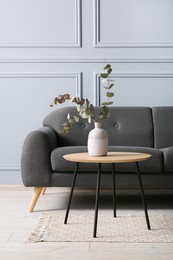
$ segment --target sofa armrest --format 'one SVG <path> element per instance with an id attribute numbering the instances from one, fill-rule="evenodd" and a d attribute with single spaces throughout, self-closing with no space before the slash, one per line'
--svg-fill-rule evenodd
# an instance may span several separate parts
<path id="1" fill-rule="evenodd" d="M 57 148 L 57 136 L 54 130 L 48 127 L 42 127 L 36 131 L 32 131 L 26 138 L 23 146 L 21 160 L 21 167 L 22 179 L 25 186 L 30 187 L 45 187 L 49 186 L 52 170 L 51 168 L 50 155 L 52 151 L 56 146 Z"/>

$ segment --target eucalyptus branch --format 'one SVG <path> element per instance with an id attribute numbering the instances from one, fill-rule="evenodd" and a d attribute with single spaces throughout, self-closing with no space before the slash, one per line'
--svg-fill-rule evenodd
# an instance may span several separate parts
<path id="1" fill-rule="evenodd" d="M 99 115 L 99 119 L 102 120 L 106 118 L 110 117 L 110 114 L 108 106 L 114 103 L 112 102 L 114 101 L 110 101 L 110 98 L 114 97 L 114 93 L 109 91 L 111 90 L 109 89 L 112 89 L 114 85 L 113 80 L 109 78 L 110 73 L 111 75 L 112 69 L 110 64 L 107 64 L 104 68 L 107 72 L 108 73 L 104 73 L 99 76 L 102 78 L 102 79 L 103 84 L 104 83 L 108 83 L 106 84 L 108 85 L 103 87 L 105 88 L 107 92 L 106 93 L 107 101 L 102 103 L 101 105 L 104 107 L 102 107 L 102 111 Z M 112 82 L 111 84 L 109 83 Z"/>
<path id="2" fill-rule="evenodd" d="M 90 124 L 93 121 L 102 120 L 107 118 L 110 117 L 110 112 L 108 106 L 114 103 L 112 102 L 114 101 L 110 101 L 110 98 L 114 97 L 114 92 L 110 91 L 113 87 L 114 85 L 113 80 L 109 78 L 110 75 L 112 71 L 111 65 L 107 64 L 104 68 L 105 71 L 106 69 L 106 73 L 102 73 L 100 76 L 104 82 L 108 85 L 104 86 L 105 90 L 106 88 L 106 93 L 107 101 L 102 103 L 102 110 L 100 114 L 98 115 L 98 119 L 96 119 L 94 112 L 94 107 L 90 102 L 88 99 L 85 99 L 77 97 L 71 97 L 69 93 L 61 95 L 60 95 L 54 99 L 53 103 L 50 106 L 52 107 L 56 105 L 62 104 L 66 102 L 71 102 L 76 104 L 77 111 L 76 115 L 70 115 L 70 113 L 69 112 L 67 116 L 67 120 L 64 124 L 63 122 L 62 130 L 59 132 L 64 135 L 68 133 L 70 129 L 75 123 L 79 122 L 79 117 L 84 118 L 82 119 L 87 119 Z"/>

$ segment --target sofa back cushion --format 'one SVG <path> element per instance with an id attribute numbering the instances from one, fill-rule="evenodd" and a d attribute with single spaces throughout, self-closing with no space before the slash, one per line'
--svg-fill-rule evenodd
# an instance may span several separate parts
<path id="1" fill-rule="evenodd" d="M 152 116 L 151 109 L 147 107 L 112 107 L 110 108 L 111 116 L 107 122 L 105 121 L 106 126 L 105 127 L 106 130 L 108 134 L 109 140 L 109 145 L 124 146 L 134 146 L 149 147 L 153 147 L 153 129 Z"/>
<path id="2" fill-rule="evenodd" d="M 154 147 L 157 148 L 164 148 L 168 147 L 173 146 L 173 107 L 153 107 L 152 109 L 153 115 L 154 133 Z"/>
<path id="3" fill-rule="evenodd" d="M 146 107 L 110 107 L 110 111 L 111 115 L 109 119 L 104 120 L 102 126 L 107 132 L 109 141 L 109 145 L 128 146 L 134 146 L 153 147 L 153 134 L 152 113 L 150 108 Z M 58 132 L 62 127 L 62 125 L 67 119 L 67 115 L 70 111 L 71 115 L 76 115 L 76 107 L 64 107 L 54 111 L 47 116 L 43 121 L 43 125 L 48 126 L 52 128 L 58 133 L 59 139 L 59 146 L 68 146 L 72 145 L 76 146 L 81 145 L 87 145 L 87 140 L 89 132 L 94 128 L 93 123 L 89 124 L 87 120 L 81 119 L 79 123 L 75 124 L 67 135 L 63 136 L 60 134 Z M 100 114 L 98 113 L 102 110 L 98 107 L 99 108 L 95 108 L 96 114 Z"/>

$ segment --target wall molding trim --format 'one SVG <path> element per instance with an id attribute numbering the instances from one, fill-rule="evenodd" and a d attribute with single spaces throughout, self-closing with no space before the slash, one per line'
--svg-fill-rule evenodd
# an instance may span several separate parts
<path id="1" fill-rule="evenodd" d="M 111 74 L 111 78 L 173 78 L 173 73 L 162 72 L 156 73 L 151 73 L 145 72 L 141 73 L 135 72 L 136 73 L 127 72 L 125 73 L 115 73 Z M 100 106 L 101 104 L 101 89 L 100 78 L 100 74 L 99 72 L 95 72 L 93 73 L 94 85 L 94 106 Z"/>
<path id="2" fill-rule="evenodd" d="M 0 58 L 0 63 L 108 63 L 106 62 L 115 63 L 173 63 L 173 58 L 141 58 L 137 58 L 133 57 L 129 58 L 115 58 L 117 57 L 109 58 L 110 57 L 101 58 L 95 57 L 97 58 L 89 57 L 80 57 L 78 58 L 74 57 L 70 57 L 58 58 L 60 57 L 54 58 L 50 57 L 42 58 L 35 57 L 31 58 L 25 57 L 23 58 Z"/>
<path id="3" fill-rule="evenodd" d="M 141 42 L 127 43 L 105 42 L 107 43 L 101 42 L 101 41 L 100 15 L 100 1 L 102 0 L 95 0 L 94 3 L 94 27 L 94 42 L 93 47 L 96 48 L 173 48 L 173 42 L 155 42 L 157 43 L 151 42 L 147 42 L 145 43 Z"/>
<path id="4" fill-rule="evenodd" d="M 7 166 L 0 166 L 0 171 L 20 171 L 21 169 L 19 165 L 9 166 L 5 165 Z"/>
<path id="5" fill-rule="evenodd" d="M 81 4 L 81 0 L 75 0 L 75 40 L 74 42 L 64 43 L 0 43 L 0 48 L 81 48 L 82 44 L 82 33 L 81 29 L 82 25 L 82 17 Z"/>
<path id="6" fill-rule="evenodd" d="M 6 72 L 8 73 L 0 73 L 0 78 L 71 78 L 76 79 L 76 95 L 82 98 L 82 91 L 83 83 L 82 72 L 78 72 L 68 73 L 70 72 L 54 73 L 51 72 L 47 73 L 31 73 L 33 72 L 28 73 L 20 72 L 10 73 Z"/>

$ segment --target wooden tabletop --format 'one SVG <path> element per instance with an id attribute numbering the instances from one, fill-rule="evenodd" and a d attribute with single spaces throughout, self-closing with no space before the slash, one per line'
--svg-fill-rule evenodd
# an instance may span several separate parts
<path id="1" fill-rule="evenodd" d="M 148 159 L 152 156 L 149 154 L 144 153 L 126 152 L 108 152 L 107 156 L 105 156 L 93 157 L 88 155 L 90 154 L 86 153 L 77 153 L 67 154 L 63 156 L 64 159 L 70 161 L 74 162 L 91 163 L 121 163 L 132 162 L 143 161 Z"/>

